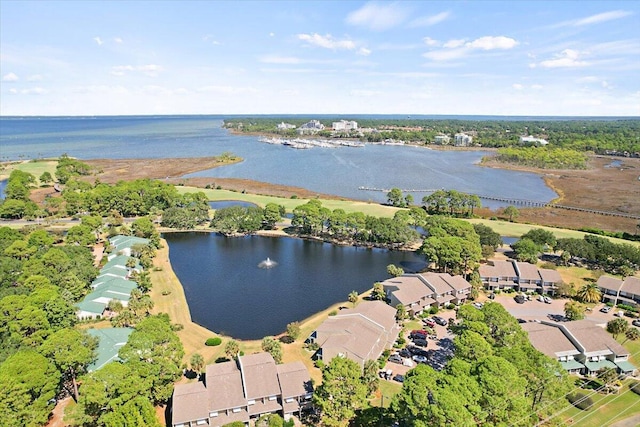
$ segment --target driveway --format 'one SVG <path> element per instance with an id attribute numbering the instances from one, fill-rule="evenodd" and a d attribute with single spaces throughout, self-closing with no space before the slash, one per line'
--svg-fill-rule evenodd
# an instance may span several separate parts
<path id="1" fill-rule="evenodd" d="M 551 305 L 534 299 L 523 304 L 518 304 L 514 299 L 515 294 L 498 294 L 494 301 L 502 304 L 509 313 L 515 317 L 526 321 L 545 320 L 550 320 L 548 315 L 557 316 L 560 318 L 564 318 L 564 305 L 570 299 L 552 299 Z M 585 318 L 600 324 L 605 324 L 609 321 L 616 318 L 613 314 L 616 310 L 612 310 L 608 313 L 603 313 L 599 311 L 605 304 L 599 303 L 592 310 L 585 313 Z"/>

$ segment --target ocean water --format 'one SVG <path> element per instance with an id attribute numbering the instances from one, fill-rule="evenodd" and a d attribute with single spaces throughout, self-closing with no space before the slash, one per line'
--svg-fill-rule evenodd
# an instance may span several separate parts
<path id="1" fill-rule="evenodd" d="M 213 156 L 229 151 L 243 158 L 241 163 L 196 173 L 187 176 L 211 177 L 213 183 L 217 177 L 243 178 L 272 183 L 302 187 L 314 191 L 368 201 L 381 202 L 386 200 L 386 192 L 362 191 L 359 187 L 389 188 L 396 187 L 409 190 L 455 189 L 460 191 L 488 196 L 547 201 L 556 197 L 555 193 L 545 185 L 541 177 L 531 173 L 486 168 L 477 166 L 485 152 L 477 151 L 435 151 L 423 147 L 370 145 L 360 148 L 345 147 L 328 149 L 317 148 L 301 150 L 259 142 L 256 136 L 235 136 L 222 128 L 223 116 L 128 116 L 124 117 L 0 117 L 0 160 L 6 160 L 57 157 L 64 153 L 81 159 L 104 158 L 160 158 Z M 419 202 L 428 192 L 412 192 L 415 201 Z M 485 206 L 495 207 L 500 204 L 483 202 Z M 459 115 L 460 119 L 479 118 Z"/>

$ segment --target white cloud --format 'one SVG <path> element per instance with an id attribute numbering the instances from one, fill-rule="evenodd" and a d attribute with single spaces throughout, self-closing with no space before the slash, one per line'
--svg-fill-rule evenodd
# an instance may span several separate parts
<path id="1" fill-rule="evenodd" d="M 620 10 L 615 10 L 594 15 L 571 22 L 571 25 L 576 26 L 581 26 L 595 24 L 605 22 L 622 18 L 633 14 L 633 12 Z"/>
<path id="2" fill-rule="evenodd" d="M 423 37 L 423 42 L 428 46 L 439 46 L 440 42 L 437 40 L 433 39 L 429 37 L 425 37 L 424 39 Z"/>
<path id="3" fill-rule="evenodd" d="M 17 94 L 18 92 L 18 90 L 14 88 L 12 88 L 8 91 L 13 94 Z"/>
<path id="4" fill-rule="evenodd" d="M 397 3 L 386 4 L 386 5 L 373 2 L 368 2 L 359 9 L 349 13 L 346 19 L 347 24 L 368 28 L 375 31 L 383 31 L 394 27 L 404 22 L 408 15 L 408 11 Z"/>
<path id="5" fill-rule="evenodd" d="M 140 72 L 148 76 L 153 77 L 157 76 L 159 72 L 163 70 L 162 66 L 154 64 L 149 64 L 145 65 L 141 65 L 137 66 L 127 65 L 116 66 L 112 67 L 111 74 L 117 76 L 122 76 L 129 72 Z"/>
<path id="6" fill-rule="evenodd" d="M 514 84 L 513 83 L 512 87 L 517 90 L 521 90 L 525 87 L 521 84 L 516 84 L 518 83 Z"/>
<path id="7" fill-rule="evenodd" d="M 342 40 L 337 40 L 333 38 L 330 34 L 323 36 L 314 32 L 313 34 L 298 34 L 297 38 L 311 45 L 325 48 L 335 50 L 352 50 L 356 48 L 356 44 L 351 40 L 346 39 Z"/>
<path id="8" fill-rule="evenodd" d="M 469 47 L 477 49 L 486 50 L 502 49 L 503 50 L 510 49 L 518 45 L 518 42 L 514 39 L 508 37 L 500 36 L 494 37 L 490 36 L 486 36 L 477 39 L 465 45 Z"/>
<path id="9" fill-rule="evenodd" d="M 466 41 L 465 39 L 453 39 L 444 43 L 443 47 L 448 48 L 456 48 L 464 45 Z"/>
<path id="10" fill-rule="evenodd" d="M 579 59 L 582 54 L 576 50 L 570 49 L 564 49 L 561 53 L 554 55 L 554 59 L 550 59 L 541 61 L 538 65 L 544 68 L 564 68 L 583 67 L 589 65 L 588 62 Z M 536 64 L 529 65 L 533 68 L 535 68 Z"/>
<path id="11" fill-rule="evenodd" d="M 85 94 L 115 95 L 124 95 L 130 93 L 125 87 L 121 86 L 95 85 L 89 85 L 87 86 L 81 86 L 73 88 L 72 92 L 76 93 Z"/>
<path id="12" fill-rule="evenodd" d="M 357 54 L 363 56 L 367 56 L 371 54 L 371 50 L 364 47 L 361 47 L 357 52 Z"/>
<path id="13" fill-rule="evenodd" d="M 15 73 L 11 72 L 6 74 L 2 77 L 2 81 L 9 82 L 14 82 L 19 80 L 19 78 Z"/>
<path id="14" fill-rule="evenodd" d="M 535 84 L 530 87 L 534 90 L 540 90 L 544 88 L 544 86 L 539 84 Z"/>
<path id="15" fill-rule="evenodd" d="M 101 46 L 104 42 L 101 39 L 101 38 L 97 36 L 92 39 L 99 45 L 97 46 Z"/>
<path id="16" fill-rule="evenodd" d="M 414 27 L 419 27 L 432 26 L 444 21 L 449 18 L 451 12 L 445 11 L 435 15 L 420 17 L 413 20 L 409 23 L 409 27 L 416 28 Z"/>
<path id="17" fill-rule="evenodd" d="M 206 35 L 201 39 L 205 42 L 210 43 L 213 45 L 219 45 L 221 44 L 213 35 L 209 34 Z"/>
<path id="18" fill-rule="evenodd" d="M 36 75 L 31 75 L 27 77 L 27 81 L 33 82 L 34 81 L 41 81 L 43 80 L 43 76 L 38 74 L 34 74 Z"/>
<path id="19" fill-rule="evenodd" d="M 503 36 L 484 36 L 469 42 L 464 39 L 453 39 L 449 40 L 443 44 L 443 49 L 429 51 L 422 55 L 426 58 L 435 61 L 448 61 L 465 57 L 475 50 L 482 50 L 486 51 L 493 50 L 506 50 L 511 49 L 520 44 L 515 39 Z"/>
<path id="20" fill-rule="evenodd" d="M 118 44 L 122 44 L 124 42 L 122 38 L 119 37 L 115 37 L 113 40 L 114 42 Z"/>
<path id="21" fill-rule="evenodd" d="M 269 34 L 270 37 L 274 37 L 275 35 L 275 33 L 271 32 Z"/>
<path id="22" fill-rule="evenodd" d="M 418 44 L 405 44 L 387 43 L 383 43 L 378 46 L 377 47 L 378 50 L 388 50 L 395 51 L 412 50 L 417 48 L 421 46 Z"/>
<path id="23" fill-rule="evenodd" d="M 20 91 L 21 94 L 32 95 L 43 95 L 48 93 L 48 90 L 45 89 L 41 87 L 36 87 L 32 88 L 26 89 Z"/>

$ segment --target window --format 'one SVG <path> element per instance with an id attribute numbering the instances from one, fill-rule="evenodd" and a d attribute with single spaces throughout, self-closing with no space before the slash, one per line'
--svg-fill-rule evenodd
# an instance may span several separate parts
<path id="1" fill-rule="evenodd" d="M 239 413 L 241 410 L 241 408 L 233 408 L 232 412 L 235 413 Z"/>
<path id="2" fill-rule="evenodd" d="M 295 400 L 292 398 L 287 398 L 286 400 L 285 398 L 285 403 L 291 403 Z"/>
<path id="3" fill-rule="evenodd" d="M 255 400 L 249 400 L 248 403 L 248 405 L 255 405 Z"/>
<path id="4" fill-rule="evenodd" d="M 216 411 L 217 412 L 211 412 L 210 411 L 209 416 L 213 418 L 214 417 L 218 417 L 219 415 L 220 414 Z"/>
<path id="5" fill-rule="evenodd" d="M 207 423 L 207 421 L 205 420 L 198 420 L 196 423 L 196 425 L 206 425 Z"/>
<path id="6" fill-rule="evenodd" d="M 270 401 L 274 401 L 278 398 L 275 396 L 270 396 L 269 399 Z"/>

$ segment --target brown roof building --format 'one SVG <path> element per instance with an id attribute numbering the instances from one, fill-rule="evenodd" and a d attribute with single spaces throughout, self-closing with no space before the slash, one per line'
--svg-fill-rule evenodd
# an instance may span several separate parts
<path id="1" fill-rule="evenodd" d="M 471 291 L 471 285 L 461 276 L 452 276 L 447 273 L 430 273 L 408 274 L 382 281 L 383 288 L 392 307 L 402 304 L 410 315 L 416 315 L 434 305 L 440 307 L 450 303 L 459 304 L 465 301 Z"/>
<path id="2" fill-rule="evenodd" d="M 558 323 L 543 321 L 539 323 L 535 322 L 525 323 L 520 326 L 528 333 L 531 342 L 534 347 L 548 356 L 556 358 L 569 372 L 580 372 L 586 375 L 593 375 L 601 368 L 613 368 L 622 374 L 633 374 L 637 368 L 629 362 L 629 352 L 609 335 L 601 326 L 589 320 L 574 321 Z"/>
<path id="3" fill-rule="evenodd" d="M 397 338 L 400 330 L 396 323 L 396 309 L 381 301 L 363 301 L 355 309 L 344 309 L 334 316 L 328 317 L 311 335 L 309 339 L 319 345 L 317 357 L 328 362 L 335 356 L 346 357 L 355 361 L 363 368 L 365 360 L 377 360 L 384 350 L 391 347 Z"/>
<path id="4" fill-rule="evenodd" d="M 563 281 L 558 272 L 548 269 L 540 269 L 536 266 L 529 263 L 512 260 L 489 260 L 489 264 L 484 264 L 479 267 L 479 275 L 485 287 L 490 290 L 516 289 L 520 291 L 526 292 L 530 291 L 554 295 L 556 286 Z"/>
<path id="5" fill-rule="evenodd" d="M 267 413 L 279 413 L 286 418 L 309 404 L 313 392 L 310 376 L 305 366 L 300 362 L 277 365 L 271 355 L 266 352 L 238 357 L 237 361 L 225 362 L 207 366 L 204 382 L 175 385 L 174 389 L 172 411 L 172 427 L 188 427 L 204 425 L 219 426 L 236 421 L 247 423 L 251 419 Z"/>
<path id="6" fill-rule="evenodd" d="M 623 279 L 624 280 L 608 276 L 602 276 L 598 279 L 597 284 L 603 295 L 603 301 L 615 304 L 622 303 L 632 305 L 640 305 L 640 278 L 630 276 Z"/>

